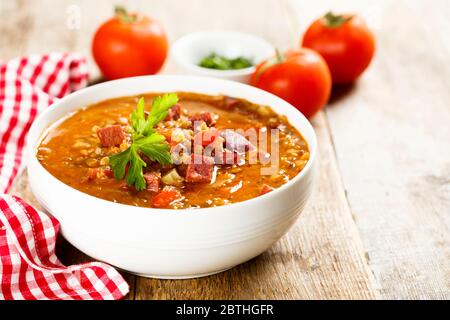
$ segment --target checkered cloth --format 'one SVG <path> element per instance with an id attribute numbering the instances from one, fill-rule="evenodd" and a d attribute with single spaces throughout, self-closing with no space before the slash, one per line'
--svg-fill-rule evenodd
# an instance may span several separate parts
<path id="1" fill-rule="evenodd" d="M 33 55 L 12 60 L 7 63 L 0 63 L 0 299 L 120 299 L 130 291 L 128 285 L 115 269 L 103 263 L 94 262 L 66 267 L 58 259 L 55 254 L 55 245 L 59 227 L 58 221 L 35 209 L 20 198 L 5 194 L 10 189 L 15 177 L 20 173 L 24 166 L 24 147 L 27 133 L 35 117 L 58 98 L 85 86 L 88 79 L 86 59 L 76 54 Z"/>

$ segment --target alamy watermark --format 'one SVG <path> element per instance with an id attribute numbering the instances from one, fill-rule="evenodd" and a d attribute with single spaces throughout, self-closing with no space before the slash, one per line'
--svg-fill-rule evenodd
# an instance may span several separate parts
<path id="1" fill-rule="evenodd" d="M 70 30 L 79 30 L 81 29 L 82 11 L 80 6 L 72 4 L 73 5 L 69 5 L 66 9 L 66 27 Z"/>
<path id="2" fill-rule="evenodd" d="M 198 129 L 201 125 L 201 122 L 194 122 L 194 135 L 193 139 L 183 137 L 183 129 L 173 129 L 171 137 L 171 142 L 180 141 L 171 148 L 171 152 L 173 163 L 177 165 L 184 164 L 188 164 L 192 161 L 198 165 L 213 158 L 215 164 L 226 165 L 261 164 L 261 175 L 273 175 L 279 170 L 279 150 L 280 130 L 275 128 L 269 130 L 265 127 L 256 129 L 255 128 L 243 129 L 225 129 L 220 131 L 213 127 L 203 131 Z M 191 157 L 192 154 L 201 155 L 201 157 Z"/>

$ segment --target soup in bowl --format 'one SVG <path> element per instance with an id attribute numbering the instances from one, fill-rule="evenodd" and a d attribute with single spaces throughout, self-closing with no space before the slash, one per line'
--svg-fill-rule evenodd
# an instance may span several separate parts
<path id="1" fill-rule="evenodd" d="M 257 256 L 268 248 L 292 226 L 303 208 L 312 188 L 316 147 L 315 132 L 302 114 L 286 102 L 268 93 L 246 85 L 217 79 L 177 76 L 149 76 L 112 81 L 81 90 L 55 103 L 38 118 L 31 128 L 28 149 L 30 156 L 28 171 L 32 190 L 43 206 L 60 221 L 63 235 L 77 248 L 95 258 L 134 273 L 158 278 L 181 278 L 201 276 L 222 271 Z"/>

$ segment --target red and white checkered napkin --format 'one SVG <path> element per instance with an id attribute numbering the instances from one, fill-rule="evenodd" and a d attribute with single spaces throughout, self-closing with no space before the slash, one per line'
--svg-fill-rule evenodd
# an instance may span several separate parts
<path id="1" fill-rule="evenodd" d="M 56 100 L 75 90 L 86 86 L 88 78 L 86 59 L 77 54 L 66 54 L 54 53 L 45 55 L 32 55 L 11 60 L 7 63 L 0 62 L 0 192 L 7 192 L 10 188 L 14 179 L 24 166 L 23 157 L 23 150 L 27 133 L 37 115 Z"/>
<path id="2" fill-rule="evenodd" d="M 1 282 L 0 299 L 119 299 L 128 293 L 129 289 L 128 285 L 117 271 L 110 266 L 99 262 L 94 262 L 66 267 L 59 261 L 55 254 L 55 245 L 59 227 L 58 221 L 35 209 L 16 196 L 0 195 L 0 221 L 3 226 L 0 230 L 0 276 Z"/>
<path id="3" fill-rule="evenodd" d="M 120 299 L 128 293 L 129 286 L 115 269 L 103 263 L 95 262 L 65 267 L 55 255 L 55 245 L 59 227 L 58 221 L 36 210 L 19 198 L 5 194 L 10 188 L 15 178 L 25 165 L 23 150 L 27 134 L 32 122 L 39 113 L 59 98 L 86 85 L 88 77 L 86 59 L 76 54 L 63 54 L 56 53 L 45 55 L 33 55 L 12 60 L 7 63 L 0 63 L 0 299 Z"/>

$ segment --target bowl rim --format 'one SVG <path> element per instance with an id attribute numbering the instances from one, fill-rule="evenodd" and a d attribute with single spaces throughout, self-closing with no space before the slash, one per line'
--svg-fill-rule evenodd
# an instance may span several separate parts
<path id="1" fill-rule="evenodd" d="M 317 136 L 313 127 L 307 118 L 296 108 L 286 101 L 271 93 L 247 84 L 237 82 L 225 79 L 212 79 L 207 77 L 197 76 L 175 75 L 153 75 L 124 78 L 100 83 L 80 89 L 54 102 L 36 117 L 29 131 L 30 134 L 37 130 L 36 126 L 61 105 L 63 105 L 69 100 L 96 90 L 103 87 L 114 86 L 122 82 L 128 81 L 132 79 L 145 81 L 145 79 L 153 78 L 182 79 L 186 81 L 195 79 L 207 82 L 212 80 L 219 84 L 224 82 L 230 85 L 245 86 L 255 91 L 271 97 L 289 108 L 294 109 L 311 132 L 311 136 L 308 140 L 303 134 L 298 127 L 292 124 L 302 135 L 308 146 L 310 157 L 304 168 L 295 176 L 290 180 L 284 184 L 270 192 L 247 200 L 215 207 L 175 209 L 168 209 L 145 207 L 141 207 L 110 201 L 90 195 L 68 185 L 51 174 L 39 161 L 36 156 L 36 150 L 42 141 L 45 133 L 74 112 L 86 106 L 80 106 L 70 111 L 65 115 L 38 133 L 38 137 L 27 137 L 27 144 L 26 149 L 28 158 L 27 169 L 32 161 L 38 165 L 38 168 L 42 170 L 48 179 L 59 185 L 68 192 L 75 192 L 82 196 L 90 198 L 90 200 L 109 206 L 113 205 L 133 211 L 145 212 L 145 214 L 161 215 L 165 216 L 182 214 L 183 217 L 188 216 L 222 211 L 224 207 L 231 210 L 241 208 L 253 204 L 262 199 L 268 201 L 275 196 L 291 187 L 302 179 L 308 173 L 313 170 L 318 151 Z M 112 96 L 108 99 L 120 98 Z M 147 91 L 142 94 L 150 93 L 152 91 Z M 200 94 L 206 94 L 208 93 L 194 92 Z M 29 143 L 32 138 L 34 143 Z M 108 100 L 104 99 L 98 102 Z M 275 113 L 279 114 L 275 109 Z"/>
<path id="2" fill-rule="evenodd" d="M 220 70 L 201 67 L 193 63 L 190 63 L 181 58 L 184 54 L 180 47 L 188 45 L 194 39 L 204 38 L 213 36 L 242 37 L 251 38 L 259 42 L 268 48 L 270 47 L 274 54 L 275 49 L 268 41 L 261 37 L 248 33 L 237 31 L 199 31 L 197 32 L 187 33 L 176 40 L 172 45 L 170 50 L 170 54 L 176 61 L 176 62 L 184 67 L 196 72 L 206 75 L 217 76 L 244 76 L 253 73 L 256 69 L 256 64 L 249 67 L 235 70 Z"/>

